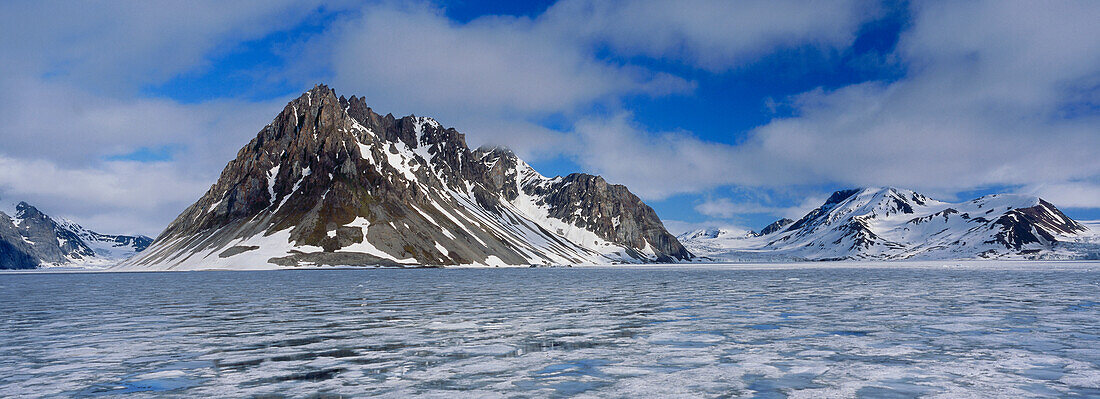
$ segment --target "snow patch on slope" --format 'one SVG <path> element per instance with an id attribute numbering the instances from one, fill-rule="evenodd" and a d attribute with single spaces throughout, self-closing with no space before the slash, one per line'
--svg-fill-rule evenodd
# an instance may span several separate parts
<path id="1" fill-rule="evenodd" d="M 1040 233 L 1034 225 L 1028 233 L 1038 238 L 1038 242 L 1026 242 L 1019 248 L 1006 248 L 1006 241 L 1018 233 L 1008 226 L 1031 224 L 1029 220 L 1022 220 L 1018 210 L 1030 209 L 1060 225 L 1074 223 L 1036 197 L 1006 194 L 991 195 L 960 203 L 950 203 L 931 199 L 909 190 L 890 188 L 871 188 L 862 190 L 837 192 L 823 205 L 787 228 L 764 236 L 733 236 L 700 232 L 681 236 L 681 242 L 696 254 L 724 261 L 775 261 L 853 259 L 937 259 L 1012 258 L 1027 259 L 1041 255 L 1044 259 L 1088 257 L 1092 234 L 1082 232 L 1066 233 L 1053 228 L 1044 228 Z M 1047 232 L 1053 239 L 1045 239 Z"/>

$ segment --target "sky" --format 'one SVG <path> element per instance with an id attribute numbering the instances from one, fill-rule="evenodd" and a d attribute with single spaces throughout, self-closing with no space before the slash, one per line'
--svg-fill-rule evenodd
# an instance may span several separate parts
<path id="1" fill-rule="evenodd" d="M 214 183 L 227 162 L 293 98 L 321 82 L 345 96 L 358 95 L 380 113 L 427 115 L 465 133 L 470 146 L 508 145 L 545 176 L 584 171 L 624 185 L 652 206 L 673 234 L 701 227 L 759 229 L 780 217 L 797 219 L 840 188 L 893 186 L 912 189 L 943 201 L 965 200 L 994 192 L 1042 196 L 1078 220 L 1100 219 L 1100 8 L 1100 1 L 806 1 L 769 0 L 719 1 L 371 1 L 281 0 L 245 1 L 10 1 L 0 2 L 0 202 L 24 201 L 102 232 L 155 235 Z"/>

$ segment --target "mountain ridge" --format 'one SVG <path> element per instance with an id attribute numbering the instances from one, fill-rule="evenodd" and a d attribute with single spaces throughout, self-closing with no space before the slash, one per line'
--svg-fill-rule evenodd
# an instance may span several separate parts
<path id="1" fill-rule="evenodd" d="M 1075 259 L 1093 256 L 1096 244 L 1090 229 L 1066 216 L 1052 204 L 1040 198 L 1013 194 L 995 194 L 957 203 L 939 201 L 910 190 L 887 187 L 840 190 L 834 193 L 820 206 L 786 227 L 751 237 L 726 239 L 695 237 L 691 232 L 681 236 L 692 251 L 709 257 L 726 260 L 781 261 L 816 260 L 981 259 Z"/>
<path id="2" fill-rule="evenodd" d="M 99 234 L 65 218 L 54 218 L 25 202 L 20 202 L 10 209 L 0 210 L 0 269 L 33 269 L 45 267 L 88 267 L 99 268 L 111 266 L 145 249 L 154 239 L 140 235 L 135 236 Z"/>
<path id="3" fill-rule="evenodd" d="M 180 269 L 210 267 L 278 267 L 332 265 L 378 265 L 389 266 L 478 264 L 489 266 L 509 265 L 680 261 L 693 257 L 663 226 L 655 212 L 622 186 L 610 184 L 598 176 L 575 174 L 547 179 L 509 151 L 498 147 L 468 148 L 463 134 L 427 117 L 380 115 L 367 106 L 363 97 L 344 98 L 322 84 L 293 100 L 230 161 L 216 183 L 159 235 L 151 249 L 125 263 L 127 267 Z"/>

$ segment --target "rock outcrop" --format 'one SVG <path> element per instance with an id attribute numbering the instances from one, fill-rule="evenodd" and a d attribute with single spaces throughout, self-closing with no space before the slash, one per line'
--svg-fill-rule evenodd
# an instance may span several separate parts
<path id="1" fill-rule="evenodd" d="M 795 221 L 786 218 L 782 218 L 770 224 L 762 229 L 757 235 L 760 236 L 772 234 L 784 230 L 788 226 L 794 223 Z"/>

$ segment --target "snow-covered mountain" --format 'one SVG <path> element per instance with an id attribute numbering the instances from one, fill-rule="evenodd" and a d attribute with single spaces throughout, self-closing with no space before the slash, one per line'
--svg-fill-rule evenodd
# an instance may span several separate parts
<path id="1" fill-rule="evenodd" d="M 681 242 L 699 240 L 715 240 L 740 239 L 758 236 L 758 233 L 751 231 L 715 227 L 695 230 L 676 236 Z"/>
<path id="2" fill-rule="evenodd" d="M 152 242 L 151 238 L 143 236 L 111 235 L 100 234 L 85 228 L 74 222 L 61 218 L 55 219 L 43 213 L 36 208 L 24 202 L 20 202 L 10 209 L 0 210 L 0 269 L 30 269 L 57 266 L 90 267 L 104 267 L 113 265 L 143 250 Z"/>
<path id="3" fill-rule="evenodd" d="M 960 203 L 949 203 L 935 200 L 909 190 L 893 188 L 867 188 L 837 191 L 821 206 L 797 221 L 781 220 L 761 232 L 742 236 L 712 236 L 693 232 L 679 236 L 686 247 L 698 255 L 726 261 L 767 261 L 869 259 L 981 259 L 1004 258 L 1029 259 L 1067 259 L 1095 257 L 1099 247 L 1092 229 L 1067 217 L 1053 205 L 1037 197 L 1008 194 L 991 195 Z"/>
<path id="4" fill-rule="evenodd" d="M 545 178 L 507 149 L 497 148 L 468 149 L 464 135 L 429 118 L 381 116 L 365 105 L 364 98 L 338 96 L 329 88 L 320 84 L 292 102 L 231 160 L 210 190 L 169 225 L 149 249 L 126 263 L 124 267 L 147 269 L 262 268 L 314 265 L 452 265 L 603 264 L 623 262 L 674 262 L 693 257 L 663 226 L 654 211 L 622 186 L 609 184 L 598 176 L 579 174 Z"/>

